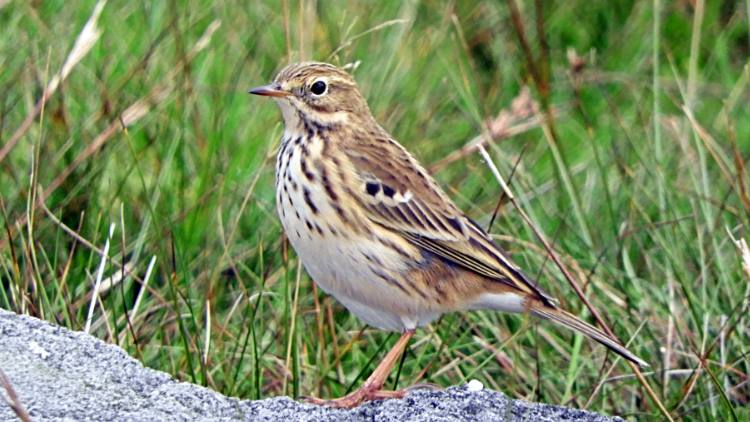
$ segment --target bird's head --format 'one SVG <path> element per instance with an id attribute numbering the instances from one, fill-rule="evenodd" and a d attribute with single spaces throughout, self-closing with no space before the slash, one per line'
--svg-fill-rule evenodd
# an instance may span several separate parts
<path id="1" fill-rule="evenodd" d="M 359 119 L 372 119 L 367 103 L 362 96 L 354 79 L 342 69 L 326 63 L 318 62 L 303 62 L 292 64 L 284 68 L 271 84 L 250 89 L 249 93 L 257 95 L 273 97 L 281 108 L 286 130 L 304 130 L 304 122 L 328 128 L 342 124 L 351 123 Z"/>

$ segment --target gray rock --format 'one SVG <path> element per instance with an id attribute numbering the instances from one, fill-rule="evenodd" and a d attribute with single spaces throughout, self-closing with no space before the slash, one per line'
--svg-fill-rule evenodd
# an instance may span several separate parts
<path id="1" fill-rule="evenodd" d="M 167 374 L 146 368 L 116 346 L 107 344 L 81 332 L 74 332 L 31 317 L 18 315 L 0 309 L 0 368 L 6 373 L 21 401 L 35 422 L 46 421 L 141 421 L 148 422 L 171 421 L 377 421 L 583 421 L 598 422 L 623 420 L 558 406 L 529 403 L 519 400 L 509 401 L 503 394 L 489 390 L 471 391 L 464 387 L 453 387 L 443 391 L 416 390 L 408 398 L 366 403 L 354 409 L 334 409 L 297 402 L 285 397 L 254 401 L 245 401 L 226 397 L 200 386 L 176 381 Z M 16 416 L 4 402 L 0 399 L 0 421 L 17 421 Z M 4 389 L 0 388 L 0 394 L 7 398 Z"/>

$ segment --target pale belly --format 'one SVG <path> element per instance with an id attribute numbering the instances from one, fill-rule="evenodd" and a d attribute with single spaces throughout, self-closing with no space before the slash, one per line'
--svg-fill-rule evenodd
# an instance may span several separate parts
<path id="1" fill-rule="evenodd" d="M 340 230 L 310 221 L 310 229 L 307 224 L 306 215 L 289 207 L 289 203 L 285 200 L 279 211 L 281 221 L 290 242 L 311 278 L 325 292 L 335 297 L 350 311 L 370 325 L 383 330 L 399 332 L 428 324 L 440 315 L 439 311 L 409 295 L 396 285 L 398 271 L 406 271 L 406 267 L 395 264 L 402 259 L 397 253 L 391 252 L 376 240 L 350 236 L 346 239 Z M 292 195 L 292 201 L 296 203 Z"/>

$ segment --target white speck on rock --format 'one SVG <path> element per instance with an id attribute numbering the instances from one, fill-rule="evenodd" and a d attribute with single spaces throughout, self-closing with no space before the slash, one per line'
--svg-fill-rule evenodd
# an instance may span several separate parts
<path id="1" fill-rule="evenodd" d="M 43 348 L 36 342 L 35 341 L 31 341 L 30 343 L 29 341 L 29 347 L 32 353 L 39 355 L 42 359 L 45 359 L 51 354 Z"/>
<path id="2" fill-rule="evenodd" d="M 481 391 L 483 388 L 483 384 L 479 381 L 475 379 L 473 379 L 469 381 L 467 385 L 467 389 L 470 391 Z"/>

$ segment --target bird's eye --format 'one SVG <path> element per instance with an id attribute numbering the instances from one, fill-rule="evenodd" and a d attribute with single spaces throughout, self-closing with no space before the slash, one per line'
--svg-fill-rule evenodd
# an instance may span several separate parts
<path id="1" fill-rule="evenodd" d="M 310 88 L 312 93 L 319 96 L 324 94 L 327 90 L 327 86 L 325 82 L 321 81 L 316 81 Z"/>

